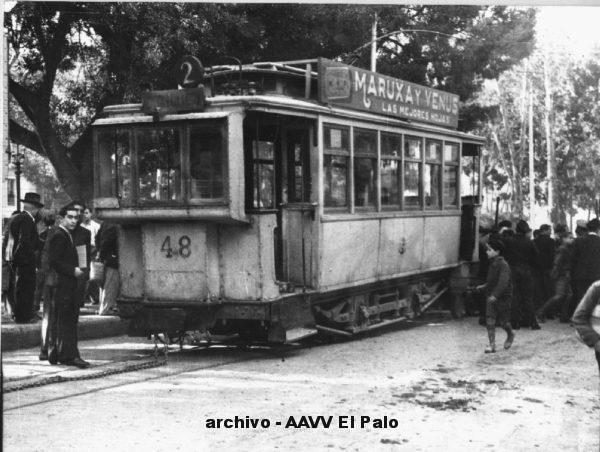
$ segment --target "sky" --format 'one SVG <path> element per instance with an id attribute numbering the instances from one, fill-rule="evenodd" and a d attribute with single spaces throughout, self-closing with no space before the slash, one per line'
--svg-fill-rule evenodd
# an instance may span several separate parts
<path id="1" fill-rule="evenodd" d="M 588 54 L 594 45 L 600 46 L 600 32 L 597 25 L 600 24 L 600 6 L 593 7 L 581 6 L 545 6 L 539 8 L 536 30 L 538 44 L 541 46 L 552 43 L 571 49 L 575 54 L 582 55 Z"/>

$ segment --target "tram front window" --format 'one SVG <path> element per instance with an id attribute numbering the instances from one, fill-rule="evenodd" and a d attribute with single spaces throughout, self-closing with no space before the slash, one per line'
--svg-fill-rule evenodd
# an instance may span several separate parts
<path id="1" fill-rule="evenodd" d="M 214 127 L 192 127 L 190 133 L 190 168 L 191 192 L 190 194 L 192 199 L 211 199 L 222 198 L 224 194 L 223 159 L 223 138 L 221 130 L 213 126 Z"/>
<path id="2" fill-rule="evenodd" d="M 99 186 L 98 188 L 100 197 L 116 197 L 127 202 L 132 199 L 131 169 L 130 131 L 123 129 L 110 129 L 98 133 L 99 161 Z"/>
<path id="3" fill-rule="evenodd" d="M 181 161 L 178 129 L 173 128 L 138 130 L 137 137 L 138 143 L 139 201 L 152 202 L 179 201 L 181 197 Z"/>

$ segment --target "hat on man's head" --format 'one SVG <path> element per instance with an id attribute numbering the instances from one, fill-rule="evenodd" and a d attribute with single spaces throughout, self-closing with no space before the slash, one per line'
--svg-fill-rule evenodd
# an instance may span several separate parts
<path id="1" fill-rule="evenodd" d="M 600 228 L 600 221 L 598 218 L 594 218 L 587 223 L 587 227 L 588 231 L 598 231 Z"/>
<path id="2" fill-rule="evenodd" d="M 547 232 L 551 231 L 551 226 L 548 224 L 542 224 L 539 229 L 540 232 Z"/>
<path id="3" fill-rule="evenodd" d="M 528 224 L 525 220 L 521 220 L 517 223 L 516 228 L 516 232 L 518 233 L 522 233 L 522 234 L 530 232 L 531 230 Z"/>
<path id="4" fill-rule="evenodd" d="M 41 198 L 39 194 L 31 192 L 27 192 L 21 202 L 26 203 L 28 203 L 40 208 L 44 206 L 44 205 L 45 204 L 41 203 Z"/>

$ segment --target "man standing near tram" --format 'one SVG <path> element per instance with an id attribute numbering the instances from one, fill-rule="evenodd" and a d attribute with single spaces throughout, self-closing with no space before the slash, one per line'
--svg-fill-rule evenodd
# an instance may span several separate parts
<path id="1" fill-rule="evenodd" d="M 32 320 L 36 320 L 34 310 L 34 293 L 36 285 L 36 258 L 35 254 L 38 243 L 38 235 L 35 217 L 42 206 L 40 194 L 28 192 L 22 200 L 23 204 L 23 211 L 16 216 L 11 222 L 9 229 L 14 241 L 12 253 L 12 260 L 14 267 L 14 291 L 13 300 L 14 306 L 11 306 L 16 323 L 26 323 Z"/>
<path id="2" fill-rule="evenodd" d="M 78 348 L 77 327 L 79 315 L 79 301 L 77 297 L 78 282 L 82 279 L 85 273 L 79 266 L 79 259 L 72 234 L 78 223 L 79 213 L 75 206 L 71 204 L 62 208 L 59 214 L 61 218 L 59 229 L 49 238 L 48 253 L 49 268 L 57 273 L 57 280 L 53 299 L 56 318 L 56 335 L 48 346 L 48 359 L 51 364 L 59 363 L 80 368 L 89 368 L 89 363 L 81 359 Z"/>

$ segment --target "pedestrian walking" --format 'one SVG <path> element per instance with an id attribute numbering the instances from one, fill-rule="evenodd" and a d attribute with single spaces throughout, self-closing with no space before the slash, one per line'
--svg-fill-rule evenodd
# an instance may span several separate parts
<path id="1" fill-rule="evenodd" d="M 600 300 L 600 281 L 596 281 L 590 285 L 579 304 L 575 310 L 572 320 L 573 325 L 582 341 L 591 348 L 594 348 L 597 362 L 600 370 L 600 314 L 599 310 Z"/>
<path id="2" fill-rule="evenodd" d="M 111 224 L 105 221 L 102 225 L 98 234 L 99 252 L 99 259 L 104 265 L 105 270 L 104 275 L 104 282 L 100 290 L 100 298 L 99 315 L 114 315 L 118 314 L 117 303 L 117 298 L 119 291 L 120 284 L 119 267 L 118 240 L 118 229 L 115 224 Z"/>
<path id="3" fill-rule="evenodd" d="M 61 364 L 70 365 L 80 368 L 89 367 L 89 363 L 81 359 L 78 348 L 77 328 L 79 313 L 79 302 L 77 295 L 78 279 L 83 278 L 84 272 L 78 265 L 79 259 L 71 232 L 76 228 L 79 217 L 79 213 L 73 204 L 62 208 L 60 212 L 61 220 L 60 229 L 50 237 L 48 255 L 50 269 L 55 271 L 57 275 L 57 281 L 54 293 L 54 304 L 56 311 L 56 341 L 50 345 L 49 360 L 52 364 L 55 360 Z"/>
<path id="4" fill-rule="evenodd" d="M 514 340 L 514 333 L 511 327 L 510 320 L 510 308 L 513 291 L 511 273 L 509 266 L 503 257 L 505 250 L 504 244 L 500 240 L 492 239 L 487 245 L 487 254 L 489 262 L 488 273 L 486 283 L 477 287 L 477 291 L 485 291 L 486 297 L 486 324 L 488 335 L 489 344 L 484 353 L 492 353 L 496 352 L 495 338 L 495 331 L 497 322 L 506 332 L 507 336 L 504 346 L 505 349 L 510 349 Z"/>
<path id="5" fill-rule="evenodd" d="M 96 259 L 99 247 L 99 243 L 96 243 L 96 237 L 99 231 L 101 224 L 93 219 L 92 209 L 85 205 L 83 213 L 83 219 L 81 225 L 84 228 L 89 230 L 91 235 L 91 249 L 90 253 L 92 259 Z M 84 298 L 91 301 L 93 305 L 98 305 L 100 296 L 99 292 L 100 288 L 98 282 L 88 278 L 86 285 Z"/>
<path id="6" fill-rule="evenodd" d="M 36 283 L 36 251 L 38 244 L 38 235 L 36 225 L 36 216 L 39 210 L 43 206 L 40 195 L 29 191 L 22 200 L 23 206 L 23 212 L 19 213 L 10 223 L 10 233 L 14 239 L 14 246 L 12 252 L 14 290 L 12 311 L 16 323 L 26 323 L 36 319 L 34 311 L 34 295 Z"/>
<path id="7" fill-rule="evenodd" d="M 517 224 L 514 239 L 511 243 L 512 249 L 512 260 L 511 271 L 513 272 L 514 290 L 513 310 L 511 311 L 513 326 L 516 329 L 529 326 L 534 330 L 541 329 L 535 317 L 534 300 L 534 281 L 533 279 L 534 269 L 538 261 L 538 253 L 530 237 L 531 231 L 527 222 L 521 219 Z"/>
<path id="8" fill-rule="evenodd" d="M 549 313 L 559 312 L 560 322 L 568 322 L 568 308 L 570 300 L 572 296 L 571 283 L 572 250 L 572 246 L 574 239 L 573 235 L 568 231 L 561 232 L 561 244 L 556 253 L 550 276 L 554 284 L 554 295 L 549 298 L 536 312 L 536 316 L 539 322 L 544 322 Z"/>
<path id="9" fill-rule="evenodd" d="M 573 245 L 573 254 L 572 275 L 574 298 L 567 311 L 569 317 L 573 314 L 574 308 L 581 300 L 590 285 L 595 281 L 600 279 L 600 238 L 599 234 L 600 228 L 600 220 L 594 217 L 587 225 L 587 234 L 577 238 Z"/>

